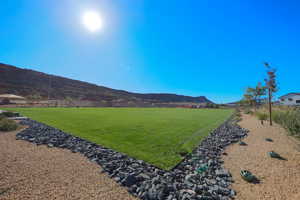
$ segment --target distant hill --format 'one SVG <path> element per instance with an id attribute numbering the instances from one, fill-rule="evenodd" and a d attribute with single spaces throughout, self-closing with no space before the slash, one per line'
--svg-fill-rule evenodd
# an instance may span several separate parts
<path id="1" fill-rule="evenodd" d="M 0 63 L 0 93 L 8 93 L 27 97 L 32 95 L 38 96 L 42 99 L 47 99 L 49 94 L 50 99 L 55 99 L 62 100 L 68 98 L 79 100 L 115 102 L 130 102 L 155 104 L 156 103 L 178 103 L 182 102 L 191 103 L 213 103 L 204 96 L 195 97 L 172 94 L 157 93 L 149 94 L 134 93 L 121 90 L 117 90 L 85 82 L 48 74 L 32 70 L 19 68 L 14 66 Z"/>

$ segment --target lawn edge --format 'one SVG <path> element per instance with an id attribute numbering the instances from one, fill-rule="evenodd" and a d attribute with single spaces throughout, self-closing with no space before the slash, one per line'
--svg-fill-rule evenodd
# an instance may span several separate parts
<path id="1" fill-rule="evenodd" d="M 194 150 L 191 154 L 187 156 L 175 167 L 170 170 L 163 170 L 146 162 L 132 158 L 127 155 L 85 140 L 80 138 L 63 132 L 59 130 L 38 122 L 31 120 L 21 122 L 30 127 L 17 134 L 17 139 L 26 140 L 33 143 L 48 145 L 48 147 L 56 147 L 69 149 L 74 153 L 78 152 L 87 157 L 90 161 L 95 162 L 101 166 L 106 173 L 118 183 L 126 187 L 130 193 L 142 199 L 146 199 L 152 195 L 158 195 L 162 192 L 164 196 L 176 197 L 180 198 L 187 189 L 193 193 L 188 195 L 198 195 L 199 191 L 195 191 L 199 184 L 198 180 L 204 185 L 205 179 L 200 179 L 205 175 L 221 178 L 227 185 L 221 188 L 224 189 L 223 194 L 226 198 L 234 195 L 234 191 L 229 188 L 230 182 L 232 181 L 230 173 L 226 172 L 222 167 L 220 156 L 225 147 L 232 143 L 239 141 L 242 137 L 246 136 L 247 132 L 236 124 L 232 122 L 232 116 L 228 119 L 205 138 Z M 178 183 L 174 190 L 166 191 L 165 184 L 161 184 L 167 180 L 171 183 L 177 182 Z M 209 170 L 204 174 L 195 174 L 197 169 L 203 164 L 208 164 Z M 212 191 L 213 188 L 209 187 L 201 189 L 211 196 L 220 195 L 218 191 Z M 151 187 L 158 184 L 159 188 L 165 188 L 161 191 Z M 197 177 L 198 182 L 193 182 L 193 176 Z M 217 146 L 211 146 L 212 141 Z M 219 139 L 223 136 L 224 141 Z M 193 160 L 196 156 L 198 161 Z M 155 190 L 154 194 L 151 188 Z"/>

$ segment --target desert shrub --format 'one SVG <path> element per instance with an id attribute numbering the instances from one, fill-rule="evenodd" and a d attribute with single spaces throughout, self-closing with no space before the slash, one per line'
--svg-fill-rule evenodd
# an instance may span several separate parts
<path id="1" fill-rule="evenodd" d="M 16 114 L 12 112 L 3 112 L 2 115 L 4 115 L 6 117 L 14 117 Z"/>
<path id="2" fill-rule="evenodd" d="M 3 118 L 7 118 L 1 113 L 0 114 L 0 120 L 5 119 Z"/>
<path id="3" fill-rule="evenodd" d="M 255 112 L 255 115 L 261 122 L 262 125 L 264 121 L 268 119 L 269 115 L 267 113 L 263 112 Z"/>
<path id="4" fill-rule="evenodd" d="M 16 122 L 12 120 L 4 118 L 5 119 L 0 120 L 0 131 L 11 131 L 16 130 L 18 126 Z"/>
<path id="5" fill-rule="evenodd" d="M 263 112 L 256 112 L 255 114 L 259 120 L 264 121 L 268 119 L 268 114 Z"/>
<path id="6" fill-rule="evenodd" d="M 272 117 L 275 122 L 281 125 L 286 129 L 288 130 L 290 134 L 297 136 L 300 136 L 300 111 L 297 109 L 293 110 L 281 111 L 277 111 L 273 112 L 273 116 Z"/>
<path id="7" fill-rule="evenodd" d="M 252 110 L 247 108 L 247 109 L 244 110 L 244 114 L 253 114 L 253 111 Z"/>
<path id="8" fill-rule="evenodd" d="M 206 107 L 209 108 L 213 108 L 214 106 L 215 105 L 211 103 L 207 103 Z"/>

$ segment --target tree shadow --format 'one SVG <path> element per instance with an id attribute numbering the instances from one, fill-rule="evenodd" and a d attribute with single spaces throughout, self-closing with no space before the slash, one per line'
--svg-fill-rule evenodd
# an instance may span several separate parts
<path id="1" fill-rule="evenodd" d="M 280 157 L 276 159 L 280 160 L 287 161 L 289 160 L 285 158 L 280 156 Z"/>
<path id="2" fill-rule="evenodd" d="M 273 139 L 269 138 L 265 138 L 265 141 L 269 142 L 273 142 Z"/>
<path id="3" fill-rule="evenodd" d="M 258 184 L 262 182 L 258 179 L 258 178 L 254 176 L 253 180 L 250 182 L 253 184 Z"/>

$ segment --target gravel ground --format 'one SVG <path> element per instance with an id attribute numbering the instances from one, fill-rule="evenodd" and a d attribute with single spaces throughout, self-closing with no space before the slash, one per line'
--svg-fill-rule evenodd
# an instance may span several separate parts
<path id="1" fill-rule="evenodd" d="M 155 167 L 143 161 L 132 158 L 126 155 L 71 135 L 62 131 L 38 122 L 31 120 L 23 120 L 21 123 L 30 127 L 16 135 L 18 140 L 25 140 L 40 146 L 46 146 L 51 149 L 56 147 L 70 150 L 72 152 L 78 152 L 85 156 L 90 160 L 100 165 L 103 169 L 113 180 L 127 188 L 130 193 L 144 200 L 228 200 L 234 196 L 235 192 L 229 188 L 232 182 L 232 178 L 229 172 L 222 167 L 223 162 L 221 159 L 221 155 L 225 147 L 239 140 L 247 135 L 248 130 L 242 128 L 238 126 L 231 120 L 228 121 L 215 130 L 198 145 L 191 154 L 187 155 L 183 161 L 170 171 L 166 171 Z"/>
<path id="2" fill-rule="evenodd" d="M 244 115 L 240 125 L 244 128 L 250 130 L 247 137 L 242 141 L 247 142 L 248 146 L 241 146 L 237 144 L 233 144 L 226 149 L 227 156 L 223 156 L 224 165 L 231 173 L 235 181 L 232 185 L 233 188 L 237 193 L 236 199 L 241 200 L 300 200 L 300 142 L 288 136 L 285 130 L 278 125 L 271 127 L 268 124 L 262 125 L 254 116 Z M 250 171 L 260 179 L 261 183 L 257 184 L 249 184 L 242 180 L 239 173 L 241 169 L 246 169 Z M 283 157 L 287 159 L 286 161 L 270 158 L 266 153 L 273 150 L 278 153 Z M 269 142 L 265 141 L 265 138 L 269 138 L 273 139 L 273 142 Z"/>
<path id="3" fill-rule="evenodd" d="M 88 161 L 85 157 L 78 153 L 72 153 L 67 150 L 34 145 L 25 141 L 16 140 L 16 132 L 4 133 L 0 131 L 0 199 L 3 200 L 42 200 L 46 199 L 65 200 L 69 199 L 76 200 L 82 199 L 121 200 L 126 200 L 137 199 L 132 196 L 122 187 L 116 183 L 105 174 L 101 173 L 101 168 L 96 164 Z"/>

